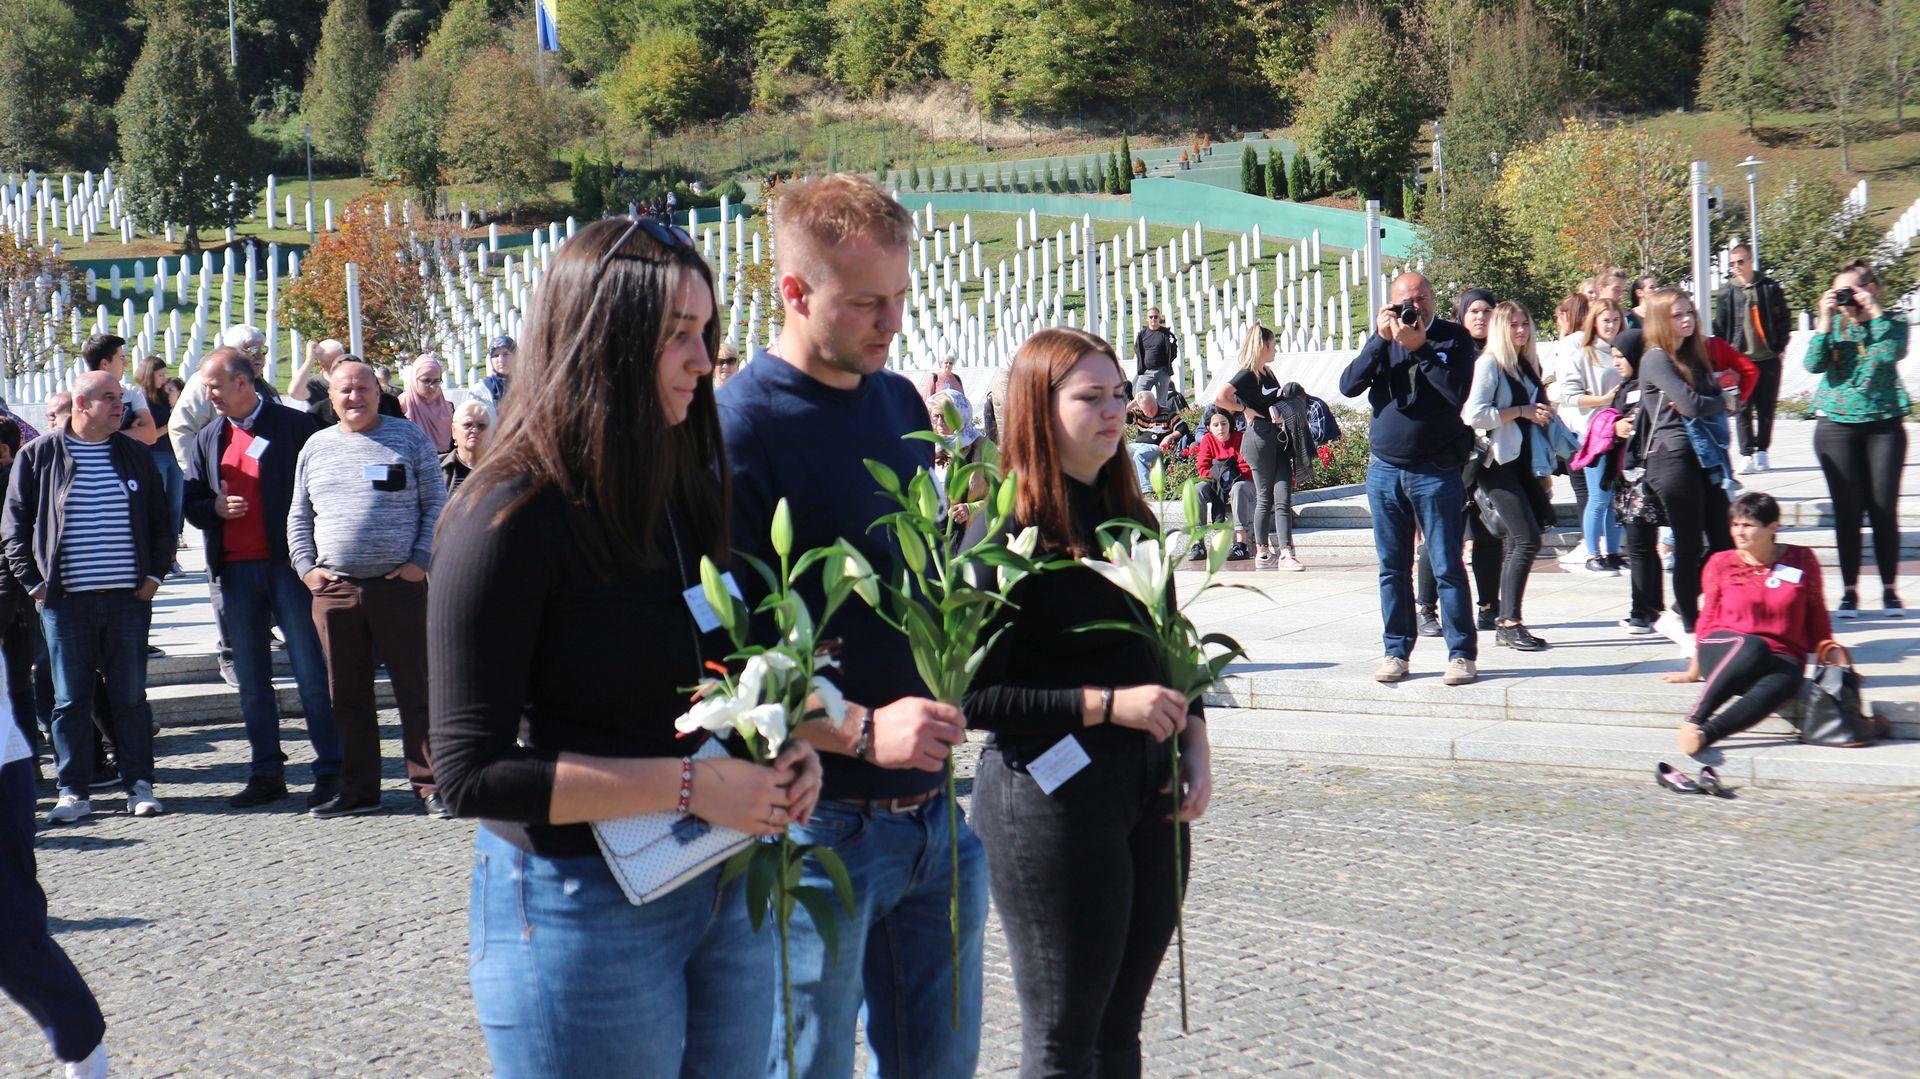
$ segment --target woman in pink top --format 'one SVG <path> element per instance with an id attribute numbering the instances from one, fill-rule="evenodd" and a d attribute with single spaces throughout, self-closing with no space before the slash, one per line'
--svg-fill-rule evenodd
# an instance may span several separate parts
<path id="1" fill-rule="evenodd" d="M 1664 676 L 1670 682 L 1706 681 L 1702 697 L 1677 733 L 1680 750 L 1693 756 L 1718 740 L 1752 727 L 1796 695 L 1803 684 L 1807 656 L 1831 640 L 1832 629 L 1823 595 L 1820 563 L 1808 548 L 1778 543 L 1779 507 L 1771 495 L 1751 490 L 1734 499 L 1728 515 L 1735 549 L 1712 554 L 1703 571 L 1701 606 L 1696 626 L 1696 653 L 1685 673 Z"/>
<path id="2" fill-rule="evenodd" d="M 935 371 L 928 376 L 928 380 L 922 387 L 922 398 L 930 398 L 936 394 L 949 389 L 965 393 L 962 381 L 954 371 L 955 362 L 954 357 L 948 356 L 940 360 Z"/>

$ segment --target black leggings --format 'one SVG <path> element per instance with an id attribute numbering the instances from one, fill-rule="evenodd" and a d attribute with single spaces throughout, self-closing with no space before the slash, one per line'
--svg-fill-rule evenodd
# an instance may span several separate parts
<path id="1" fill-rule="evenodd" d="M 1814 449 L 1830 490 L 1841 576 L 1846 589 L 1855 589 L 1861 564 L 1861 528 L 1863 513 L 1873 528 L 1875 557 L 1884 589 L 1893 589 L 1898 571 L 1900 532 L 1897 510 L 1902 465 L 1907 448 L 1907 435 L 1899 417 L 1859 424 L 1842 423 L 1822 417 L 1815 426 Z"/>
<path id="2" fill-rule="evenodd" d="M 1773 652 L 1764 640 L 1757 636 L 1718 631 L 1698 643 L 1698 660 L 1706 685 L 1688 721 L 1700 726 L 1709 744 L 1752 727 L 1795 697 L 1804 682 L 1804 664 Z"/>
<path id="3" fill-rule="evenodd" d="M 1777 358 L 1772 360 L 1753 360 L 1758 373 L 1757 383 L 1750 397 L 1739 409 L 1736 428 L 1739 451 L 1744 457 L 1768 450 L 1770 446 L 1782 376 L 1782 361 Z"/>
<path id="4" fill-rule="evenodd" d="M 1726 491 L 1711 482 L 1689 446 L 1655 448 L 1646 462 L 1646 478 L 1662 506 L 1673 533 L 1674 561 L 1672 577 L 1675 610 L 1679 613 L 1687 632 L 1691 633 L 1697 620 L 1702 568 L 1709 553 L 1732 549 Z"/>
<path id="5" fill-rule="evenodd" d="M 1105 727 L 1078 735 L 1092 762 L 1047 796 L 1026 772 L 1023 761 L 1048 747 L 1043 744 L 1026 754 L 991 745 L 980 755 L 972 819 L 987 851 L 990 888 L 1006 936 L 1021 1013 L 1021 1076 L 1136 1077 L 1141 1075 L 1140 1027 L 1145 1004 L 1175 928 L 1175 870 L 1171 796 L 1158 791 L 1169 778 L 1170 752 L 1137 731 Z"/>
<path id="6" fill-rule="evenodd" d="M 1541 547 L 1541 532 L 1530 495 L 1523 485 L 1538 483 L 1518 462 L 1483 468 L 1477 485 L 1491 499 L 1502 522 L 1509 532 L 1504 538 L 1503 558 L 1500 569 L 1498 599 L 1500 620 L 1508 622 L 1522 622 L 1522 608 L 1528 576 Z M 1480 542 L 1476 540 L 1476 571 L 1478 567 Z"/>

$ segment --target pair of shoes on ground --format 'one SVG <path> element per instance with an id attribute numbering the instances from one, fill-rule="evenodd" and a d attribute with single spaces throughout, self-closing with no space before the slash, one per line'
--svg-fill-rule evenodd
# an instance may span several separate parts
<path id="1" fill-rule="evenodd" d="M 1429 637 L 1438 637 L 1443 635 L 1443 626 L 1434 607 L 1417 607 L 1418 623 L 1417 635 Z M 1494 631 L 1498 628 L 1496 608 L 1481 605 L 1477 610 L 1475 622 L 1477 630 L 1486 631 Z"/>
<path id="2" fill-rule="evenodd" d="M 84 798 L 72 792 L 61 792 L 53 809 L 48 812 L 47 822 L 51 824 L 75 822 L 91 815 L 93 810 L 90 798 Z M 134 817 L 154 817 L 164 813 L 164 805 L 153 794 L 151 783 L 147 781 L 136 781 L 127 794 L 127 811 Z"/>
<path id="3" fill-rule="evenodd" d="M 1861 611 L 1856 589 L 1846 589 L 1833 615 L 1836 619 L 1850 620 L 1860 618 L 1865 612 Z M 1889 589 L 1883 589 L 1881 616 L 1890 619 L 1904 619 L 1904 607 L 1896 591 Z"/>
<path id="4" fill-rule="evenodd" d="M 319 819 L 327 819 L 355 815 L 362 815 L 380 812 L 385 807 L 378 793 L 369 798 L 357 798 L 337 793 L 329 800 L 310 809 L 308 814 Z M 436 819 L 453 819 L 453 814 L 439 794 L 433 793 L 420 799 L 421 808 L 428 817 Z"/>
<path id="5" fill-rule="evenodd" d="M 1743 475 L 1748 475 L 1770 471 L 1770 465 L 1766 451 L 1759 451 L 1755 455 L 1742 458 L 1736 474 Z"/>
<path id="6" fill-rule="evenodd" d="M 1302 572 L 1306 569 L 1290 548 L 1279 552 L 1263 550 L 1256 555 L 1256 566 L 1271 566 L 1277 570 L 1287 572 Z"/>
<path id="7" fill-rule="evenodd" d="M 1473 660 L 1462 657 L 1454 657 L 1449 660 L 1443 676 L 1443 682 L 1447 685 L 1465 685 L 1477 680 L 1477 668 Z M 1390 655 L 1382 658 L 1374 679 L 1382 683 L 1395 683 L 1407 677 L 1410 670 L 1408 662 L 1405 658 Z"/>
<path id="8" fill-rule="evenodd" d="M 1253 556 L 1246 543 L 1239 541 L 1235 541 L 1230 548 L 1225 561 L 1230 562 L 1247 560 Z M 1191 546 L 1187 556 L 1187 561 L 1196 562 L 1205 561 L 1207 557 L 1207 551 L 1203 545 L 1197 542 Z"/>

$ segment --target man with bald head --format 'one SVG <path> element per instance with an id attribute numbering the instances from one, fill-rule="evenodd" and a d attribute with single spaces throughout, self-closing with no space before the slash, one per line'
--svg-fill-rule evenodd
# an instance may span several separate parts
<path id="1" fill-rule="evenodd" d="M 90 814 L 94 762 L 92 732 L 96 672 L 105 679 L 129 813 L 142 818 L 163 812 L 153 792 L 153 729 L 146 697 L 147 647 L 154 594 L 173 561 L 177 537 L 149 447 L 119 432 L 124 407 L 119 382 L 105 371 L 93 371 L 74 381 L 72 415 L 65 425 L 24 447 L 11 473 L 0 538 L 13 573 L 39 604 L 54 676 L 55 702 L 52 722 L 59 791 L 51 822 L 73 821 Z"/>
<path id="2" fill-rule="evenodd" d="M 184 503 L 186 518 L 203 531 L 209 576 L 217 580 L 251 754 L 249 778 L 244 788 L 228 800 L 232 808 L 251 808 L 286 798 L 285 756 L 280 747 L 281 715 L 273 682 L 270 628 L 278 624 L 284 636 L 315 757 L 309 809 L 337 795 L 341 752 L 327 687 L 325 662 L 312 619 L 312 596 L 291 568 L 287 529 L 296 461 L 318 425 L 305 412 L 263 399 L 253 384 L 251 359 L 237 350 L 221 348 L 204 358 L 197 376 L 220 419 L 201 430 L 189 452 Z"/>
<path id="3" fill-rule="evenodd" d="M 426 650 L 427 574 L 435 525 L 447 497 L 439 459 L 426 435 L 414 424 L 379 413 L 379 388 L 371 366 L 347 357 L 334 365 L 328 391 L 339 423 L 312 435 L 298 456 L 286 526 L 292 567 L 313 595 L 312 616 L 326 661 L 330 696 L 342 750 L 338 795 L 309 811 L 320 819 L 375 812 L 381 808 L 380 735 L 374 696 L 375 650 L 386 663 L 401 719 L 404 755 L 410 784 L 429 816 L 450 817 L 438 794 L 428 756 L 428 684 Z"/>
<path id="4" fill-rule="evenodd" d="M 1468 684 L 1477 678 L 1477 638 L 1463 564 L 1465 486 L 1461 475 L 1475 442 L 1459 413 L 1470 386 L 1477 347 L 1463 327 L 1436 317 L 1432 286 L 1422 275 L 1408 271 L 1393 280 L 1389 303 L 1376 312 L 1375 331 L 1342 375 L 1340 391 L 1348 397 L 1366 396 L 1372 413 L 1367 491 L 1380 569 L 1379 580 L 1385 654 L 1374 676 L 1380 682 L 1397 682 L 1408 675 L 1410 654 L 1417 639 L 1412 574 L 1416 530 L 1424 536 L 1427 555 L 1436 579 L 1449 658 L 1443 681 L 1449 685 Z"/>

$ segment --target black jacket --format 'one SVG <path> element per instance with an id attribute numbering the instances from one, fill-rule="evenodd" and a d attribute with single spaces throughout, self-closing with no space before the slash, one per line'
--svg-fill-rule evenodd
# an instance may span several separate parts
<path id="1" fill-rule="evenodd" d="M 297 461 L 305 442 L 319 429 L 312 415 L 268 400 L 253 423 L 252 432 L 269 443 L 260 458 L 261 505 L 252 511 L 263 513 L 270 558 L 281 563 L 290 562 L 286 528 Z M 201 430 L 188 454 L 184 491 L 184 517 L 204 532 L 209 573 L 216 578 L 221 576 L 224 524 L 214 508 L 220 485 L 219 467 L 227 421 L 221 416 Z"/>
<path id="2" fill-rule="evenodd" d="M 1427 327 L 1425 344 L 1412 353 L 1393 341 L 1373 333 L 1341 376 L 1340 392 L 1350 398 L 1365 395 L 1371 408 L 1370 446 L 1375 456 L 1402 468 L 1433 461 L 1453 466 L 1464 465 L 1474 441 L 1459 413 L 1469 390 L 1478 347 L 1462 326 L 1437 318 Z"/>
<path id="3" fill-rule="evenodd" d="M 1715 329 L 1721 337 L 1735 348 L 1751 357 L 1755 351 L 1754 342 L 1750 340 L 1749 303 L 1746 288 L 1730 280 L 1715 297 L 1714 306 Z M 1791 331 L 1790 313 L 1779 283 L 1763 275 L 1758 275 L 1753 296 L 1759 307 L 1761 325 L 1767 337 L 1767 349 L 1775 360 L 1784 356 Z"/>
<path id="4" fill-rule="evenodd" d="M 8 566 L 29 593 L 46 583 L 50 594 L 59 589 L 58 555 L 62 534 L 66 496 L 77 470 L 64 441 L 69 428 L 64 426 L 23 446 L 11 474 L 0 532 Z M 164 580 L 176 554 L 177 539 L 173 534 L 171 512 L 162 493 L 162 483 L 150 447 L 118 432 L 107 437 L 111 462 L 128 491 L 137 576 Z"/>

